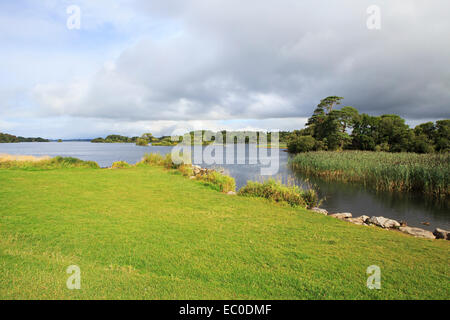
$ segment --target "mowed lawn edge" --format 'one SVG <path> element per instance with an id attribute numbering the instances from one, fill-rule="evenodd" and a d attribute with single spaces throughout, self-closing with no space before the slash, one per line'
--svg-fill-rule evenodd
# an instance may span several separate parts
<path id="1" fill-rule="evenodd" d="M 297 208 L 271 203 L 264 199 L 231 196 L 215 191 L 201 183 L 157 167 L 113 169 L 0 170 L 0 299 L 449 299 L 450 284 L 448 262 L 450 257 L 449 244 L 444 240 L 427 240 L 373 227 L 359 226 Z M 77 264 L 81 270 L 81 290 L 68 290 L 66 267 Z M 368 290 L 366 268 L 374 264 L 381 268 L 381 290 Z"/>

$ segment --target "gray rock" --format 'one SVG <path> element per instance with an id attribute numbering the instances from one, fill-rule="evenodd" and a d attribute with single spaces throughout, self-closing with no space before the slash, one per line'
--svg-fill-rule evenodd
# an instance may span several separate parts
<path id="1" fill-rule="evenodd" d="M 361 220 L 365 223 L 368 222 L 366 221 L 370 219 L 370 217 L 365 215 L 363 215 L 359 217 L 356 218 Z"/>
<path id="2" fill-rule="evenodd" d="M 432 232 L 419 228 L 411 227 L 405 226 L 407 227 L 400 227 L 399 230 L 404 233 L 412 235 L 416 237 L 426 238 L 431 239 L 435 239 L 435 237 Z"/>
<path id="3" fill-rule="evenodd" d="M 336 214 L 331 214 L 330 216 L 335 218 L 342 219 L 352 218 L 352 214 L 350 213 L 334 213 Z"/>
<path id="4" fill-rule="evenodd" d="M 328 211 L 327 210 L 316 207 L 314 207 L 310 210 L 315 212 L 317 213 L 324 214 L 322 215 L 327 215 L 328 213 Z"/>
<path id="5" fill-rule="evenodd" d="M 365 225 L 365 224 L 364 220 L 360 217 L 356 217 L 358 218 L 348 218 L 344 220 L 358 225 Z"/>
<path id="6" fill-rule="evenodd" d="M 438 228 L 437 227 L 433 233 L 435 235 L 436 239 L 443 239 L 450 240 L 450 231 L 445 230 Z"/>
<path id="7" fill-rule="evenodd" d="M 226 194 L 231 195 L 236 195 L 236 192 L 232 191 L 230 191 Z"/>
<path id="8" fill-rule="evenodd" d="M 373 216 L 367 220 L 368 223 L 376 225 L 383 228 L 398 228 L 400 227 L 400 223 L 395 220 L 389 219 L 381 216 L 379 217 Z"/>

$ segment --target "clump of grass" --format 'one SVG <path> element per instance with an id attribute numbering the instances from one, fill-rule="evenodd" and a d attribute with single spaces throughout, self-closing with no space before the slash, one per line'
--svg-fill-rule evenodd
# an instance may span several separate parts
<path id="1" fill-rule="evenodd" d="M 312 189 L 304 190 L 295 185 L 287 186 L 273 179 L 270 179 L 261 183 L 260 182 L 248 181 L 247 185 L 240 189 L 238 195 L 244 196 L 261 197 L 268 199 L 275 202 L 284 202 L 294 207 L 312 207 L 317 206 L 319 201 L 317 193 Z"/>
<path id="2" fill-rule="evenodd" d="M 0 168 L 9 169 L 15 169 L 36 170 L 43 169 L 47 170 L 51 169 L 70 168 L 100 168 L 96 162 L 92 161 L 84 161 L 76 158 L 70 157 L 62 157 L 58 156 L 53 158 L 44 157 L 42 158 L 27 156 L 19 156 L 15 157 L 0 157 Z"/>
<path id="3" fill-rule="evenodd" d="M 178 167 L 178 171 L 180 171 L 183 176 L 190 177 L 194 175 L 194 171 L 192 166 L 190 165 L 183 164 Z"/>
<path id="4" fill-rule="evenodd" d="M 145 154 L 144 158 L 136 165 L 139 166 L 147 165 L 156 166 L 162 166 L 168 169 L 175 169 L 179 171 L 183 176 L 189 177 L 194 176 L 194 170 L 191 164 L 184 163 L 180 164 L 175 164 L 172 160 L 171 154 L 170 153 L 163 156 L 158 153 L 154 154 Z M 224 192 L 235 191 L 236 185 L 234 178 L 220 173 L 216 171 L 212 170 L 208 170 L 206 174 L 200 176 L 200 175 L 195 176 L 197 180 L 201 181 L 219 191 Z"/>
<path id="5" fill-rule="evenodd" d="M 171 154 L 169 153 L 164 156 L 158 153 L 147 153 L 137 165 L 145 165 L 162 166 L 168 169 L 175 169 L 179 167 L 179 165 L 174 163 L 172 159 Z"/>
<path id="6" fill-rule="evenodd" d="M 357 151 L 334 152 L 321 151 L 298 154 L 289 162 L 293 169 L 297 171 L 311 176 L 315 176 L 330 180 L 349 182 L 356 182 L 373 187 L 378 190 L 399 191 L 403 192 L 408 191 L 420 192 L 438 197 L 447 197 L 450 193 L 450 153 L 428 154 Z"/>
<path id="7" fill-rule="evenodd" d="M 203 181 L 211 186 L 218 191 L 226 193 L 231 191 L 235 193 L 236 186 L 235 179 L 231 177 L 212 170 L 209 170 L 207 174 L 201 176 L 197 176 L 197 179 Z"/>
<path id="8" fill-rule="evenodd" d="M 111 167 L 113 169 L 120 169 L 127 168 L 131 167 L 131 165 L 124 161 L 116 161 L 118 162 L 114 162 Z"/>

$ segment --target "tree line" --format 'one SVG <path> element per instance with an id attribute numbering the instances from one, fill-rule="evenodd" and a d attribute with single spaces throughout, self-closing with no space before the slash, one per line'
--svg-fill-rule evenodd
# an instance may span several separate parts
<path id="1" fill-rule="evenodd" d="M 49 140 L 41 138 L 42 137 L 33 137 L 27 138 L 19 136 L 17 136 L 5 133 L 0 133 L 0 143 L 10 143 L 29 142 L 49 142 Z"/>
<path id="2" fill-rule="evenodd" d="M 345 106 L 340 109 L 335 108 L 342 102 L 343 97 L 329 96 L 321 101 L 308 120 L 304 129 L 293 131 L 287 139 L 288 151 L 292 153 L 325 150 L 362 150 L 373 151 L 426 153 L 450 151 L 450 119 L 442 120 L 420 124 L 413 129 L 408 126 L 403 118 L 394 114 L 387 114 L 379 116 L 372 116 L 364 113 L 360 114 L 358 110 L 350 106 Z"/>

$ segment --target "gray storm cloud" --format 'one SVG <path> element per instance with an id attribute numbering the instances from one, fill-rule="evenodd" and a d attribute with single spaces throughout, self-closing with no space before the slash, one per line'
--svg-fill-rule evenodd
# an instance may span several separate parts
<path id="1" fill-rule="evenodd" d="M 135 44 L 126 48 L 114 62 L 101 69 L 93 76 L 66 83 L 35 85 L 32 96 L 40 104 L 42 114 L 134 120 L 191 120 L 258 119 L 307 117 L 321 98 L 330 95 L 345 96 L 344 104 L 372 114 L 395 113 L 409 119 L 450 117 L 450 46 L 446 40 L 450 32 L 450 23 L 444 12 L 450 12 L 450 3 L 446 1 L 328 1 L 215 1 L 182 1 L 134 2 L 136 14 L 159 19 L 175 26 L 176 31 L 166 37 L 143 37 Z M 367 6 L 378 3 L 381 9 L 381 30 L 370 30 L 366 28 Z"/>

